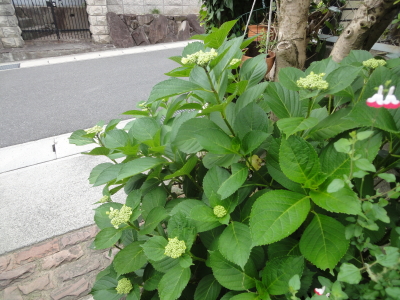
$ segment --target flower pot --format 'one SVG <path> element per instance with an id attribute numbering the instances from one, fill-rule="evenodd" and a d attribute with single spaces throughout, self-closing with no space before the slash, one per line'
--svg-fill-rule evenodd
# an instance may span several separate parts
<path id="1" fill-rule="evenodd" d="M 273 64 L 274 64 L 275 58 L 276 57 L 275 52 L 269 51 L 267 56 L 266 59 L 267 69 L 266 76 L 272 68 Z M 249 56 L 245 54 L 247 54 L 251 55 L 248 53 L 249 49 L 247 49 L 245 53 L 242 57 L 242 61 L 241 65 L 248 59 L 255 57 L 253 56 Z"/>
<path id="2" fill-rule="evenodd" d="M 257 24 L 259 25 L 249 25 L 248 28 L 248 38 L 254 37 L 253 36 L 267 31 L 269 26 L 265 25 Z M 271 27 L 270 30 L 270 40 L 274 40 L 275 38 L 275 32 L 274 28 Z M 255 39 L 255 41 L 259 41 L 263 38 L 260 36 L 259 36 Z"/>

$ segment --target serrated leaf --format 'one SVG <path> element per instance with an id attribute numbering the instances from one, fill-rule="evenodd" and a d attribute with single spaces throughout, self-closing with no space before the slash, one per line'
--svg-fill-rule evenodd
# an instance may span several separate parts
<path id="1" fill-rule="evenodd" d="M 192 155 L 194 156 L 191 156 L 182 168 L 172 174 L 168 175 L 164 177 L 164 180 L 170 179 L 176 177 L 182 176 L 190 174 L 190 173 L 196 165 L 198 160 L 197 156 L 196 155 Z"/>
<path id="2" fill-rule="evenodd" d="M 314 190 L 310 190 L 310 196 L 313 202 L 324 209 L 331 212 L 342 213 L 354 215 L 358 215 L 361 211 L 361 202 L 358 197 L 356 193 L 347 187 L 344 187 L 339 190 L 335 192 L 329 192 L 324 189 Z"/>
<path id="3" fill-rule="evenodd" d="M 110 151 L 108 148 L 104 147 L 97 147 L 88 152 L 84 152 L 83 154 L 88 155 L 107 155 L 111 152 Z"/>
<path id="4" fill-rule="evenodd" d="M 277 121 L 277 125 L 281 131 L 283 131 L 287 137 L 287 138 L 292 135 L 300 131 L 308 130 L 318 124 L 319 120 L 315 118 L 310 117 L 306 119 L 302 117 L 294 117 L 290 118 L 287 118 L 281 119 Z"/>
<path id="5" fill-rule="evenodd" d="M 148 99 L 147 102 L 149 104 L 157 100 L 174 96 L 189 92 L 195 90 L 204 90 L 201 86 L 186 80 L 175 78 L 170 78 L 155 85 L 152 90 Z"/>
<path id="6" fill-rule="evenodd" d="M 144 235 L 147 234 L 151 233 L 158 224 L 169 216 L 164 207 L 158 206 L 159 207 L 154 207 L 148 214 L 145 220 L 145 222 L 144 227 L 140 230 L 140 234 Z"/>
<path id="7" fill-rule="evenodd" d="M 189 281 L 191 274 L 190 268 L 184 268 L 177 266 L 167 272 L 162 278 L 159 284 L 158 289 L 160 299 L 167 300 L 174 300 L 179 298 L 184 288 L 185 288 Z"/>
<path id="8" fill-rule="evenodd" d="M 286 293 L 289 291 L 289 287 L 288 283 L 291 278 L 296 274 L 301 276 L 303 271 L 304 265 L 304 258 L 301 256 L 285 256 L 283 257 L 279 257 L 272 260 L 268 261 L 262 273 L 262 281 L 267 288 L 268 293 L 272 295 L 281 295 Z"/>
<path id="9" fill-rule="evenodd" d="M 74 131 L 68 139 L 70 144 L 74 144 L 79 146 L 91 144 L 95 142 L 93 138 L 85 137 L 85 136 L 87 133 L 83 130 L 76 130 L 78 131 Z"/>
<path id="10" fill-rule="evenodd" d="M 130 177 L 148 170 L 167 162 L 168 161 L 163 158 L 143 157 L 136 159 L 123 164 L 123 168 L 121 170 L 118 175 L 117 180 L 121 180 Z"/>
<path id="11" fill-rule="evenodd" d="M 194 300 L 216 300 L 221 290 L 221 286 L 212 274 L 209 274 L 202 278 L 198 284 L 194 295 Z"/>
<path id="12" fill-rule="evenodd" d="M 375 166 L 366 159 L 362 158 L 355 161 L 355 166 L 360 169 L 364 171 L 375 172 L 376 172 L 376 170 Z"/>
<path id="13" fill-rule="evenodd" d="M 299 247 L 299 241 L 290 237 L 288 237 L 284 239 L 274 243 L 268 246 L 268 258 L 271 259 L 284 256 L 299 256 L 301 255 Z"/>
<path id="14" fill-rule="evenodd" d="M 258 294 L 254 293 L 243 293 L 236 295 L 228 299 L 231 300 L 255 300 L 266 299 L 270 299 L 268 298 L 260 298 Z"/>
<path id="15" fill-rule="evenodd" d="M 133 242 L 118 252 L 114 258 L 113 262 L 113 266 L 116 272 L 120 275 L 128 273 L 133 272 L 143 267 L 143 265 L 147 263 L 147 258 L 143 250 L 142 246 L 143 242 Z"/>
<path id="16" fill-rule="evenodd" d="M 232 165 L 232 172 L 231 176 L 222 183 L 217 191 L 217 193 L 221 196 L 221 200 L 225 199 L 231 195 L 239 189 L 245 181 L 247 177 L 248 173 L 248 169 L 245 165 L 237 163 Z"/>
<path id="17" fill-rule="evenodd" d="M 210 255 L 207 264 L 212 268 L 213 274 L 220 284 L 224 287 L 229 289 L 238 291 L 252 288 L 256 285 L 254 280 L 257 276 L 257 272 L 252 261 L 249 260 L 244 269 L 233 263 L 225 259 L 219 251 L 213 251 Z"/>
<path id="18" fill-rule="evenodd" d="M 250 237 L 250 230 L 248 226 L 239 222 L 232 222 L 228 225 L 219 238 L 219 250 L 224 257 L 230 261 L 244 268 L 249 258 L 252 247 L 252 241 Z M 232 249 L 236 249 L 233 252 Z"/>
<path id="19" fill-rule="evenodd" d="M 206 150 L 216 154 L 224 154 L 237 153 L 233 148 L 232 142 L 230 137 L 219 127 L 209 128 L 203 129 L 194 133 L 193 135 L 196 139 L 199 144 Z"/>
<path id="20" fill-rule="evenodd" d="M 153 266 L 150 264 L 149 264 L 145 267 L 143 277 L 144 284 L 143 288 L 148 291 L 152 291 L 156 289 L 158 286 L 159 282 L 164 274 L 160 272 L 155 270 Z"/>
<path id="21" fill-rule="evenodd" d="M 164 256 L 166 257 L 159 261 L 154 261 L 150 260 L 151 263 L 155 269 L 156 270 L 163 273 L 166 273 L 173 268 L 177 266 L 179 266 L 179 260 L 166 256 Z"/>
<path id="22" fill-rule="evenodd" d="M 329 83 L 329 87 L 328 88 L 324 93 L 329 94 L 336 94 L 336 93 L 341 91 L 347 87 L 352 84 L 352 83 L 356 78 L 360 72 L 362 68 L 363 67 L 358 67 L 347 65 L 349 66 L 342 66 L 332 71 L 331 73 L 326 76 L 325 80 Z"/>
<path id="23" fill-rule="evenodd" d="M 282 140 L 279 153 L 279 158 L 280 166 L 284 174 L 290 179 L 295 182 L 304 183 L 312 178 L 317 175 L 320 171 L 320 165 L 319 161 L 318 156 L 312 145 L 307 142 L 303 139 L 299 137 L 295 136 L 291 136 L 286 140 Z"/>
<path id="24" fill-rule="evenodd" d="M 89 178 L 89 182 L 90 184 L 94 184 L 96 181 L 99 175 L 106 169 L 114 165 L 115 164 L 109 163 L 102 163 L 93 168 L 90 174 Z"/>
<path id="25" fill-rule="evenodd" d="M 288 68 L 283 68 L 279 73 L 279 82 L 285 87 L 290 90 L 296 91 L 300 90 L 296 83 L 300 78 L 306 77 L 304 73 L 300 70 L 296 68 L 292 67 L 286 67 Z"/>
<path id="26" fill-rule="evenodd" d="M 228 34 L 237 21 L 238 20 L 231 20 L 233 21 L 226 22 L 221 25 L 220 28 L 216 29 L 205 37 L 204 42 L 204 44 L 208 47 L 217 49 L 217 48 L 221 47 L 221 46 L 225 40 Z"/>
<path id="27" fill-rule="evenodd" d="M 106 133 L 104 138 L 103 139 L 103 143 L 105 147 L 112 149 L 123 147 L 128 143 L 129 136 L 128 135 L 124 130 L 115 129 Z"/>
<path id="28" fill-rule="evenodd" d="M 97 186 L 105 184 L 109 182 L 110 181 L 117 179 L 118 175 L 123 167 L 125 165 L 121 164 L 114 164 L 101 171 L 99 175 L 97 177 L 93 185 L 93 186 Z"/>
<path id="29" fill-rule="evenodd" d="M 131 123 L 131 127 L 128 133 L 131 136 L 135 139 L 140 142 L 150 140 L 152 140 L 156 133 L 161 127 L 161 123 L 160 125 L 154 118 L 150 117 L 145 117 L 143 118 L 138 118 L 132 121 Z"/>
<path id="30" fill-rule="evenodd" d="M 304 101 L 299 101 L 299 95 L 297 92 L 284 88 L 282 84 L 278 82 L 273 82 L 268 85 L 265 91 L 265 100 L 272 110 L 277 117 L 281 119 L 285 118 L 296 117 L 302 117 L 304 109 L 306 112 L 307 107 Z"/>
<path id="31" fill-rule="evenodd" d="M 316 213 L 315 216 L 304 232 L 300 240 L 300 249 L 305 258 L 322 270 L 328 269 L 333 269 L 347 251 L 350 242 L 345 237 L 345 228 L 341 223 L 330 217 Z"/>
<path id="32" fill-rule="evenodd" d="M 292 234 L 305 220 L 310 210 L 310 202 L 308 196 L 284 190 L 277 190 L 268 192 L 257 199 L 253 206 L 250 218 L 250 228 L 253 241 L 253 245 L 263 245 L 272 243 L 280 240 Z"/>
<path id="33" fill-rule="evenodd" d="M 357 267 L 352 264 L 348 263 L 343 263 L 340 267 L 340 271 L 339 271 L 337 279 L 340 281 L 345 282 L 351 284 L 358 284 L 361 280 L 362 279 L 360 271 Z"/>
<path id="34" fill-rule="evenodd" d="M 333 193 L 338 191 L 344 187 L 345 185 L 344 181 L 341 179 L 334 179 L 328 186 L 326 190 L 328 194 L 329 193 Z"/>
<path id="35" fill-rule="evenodd" d="M 109 248 L 111 247 L 118 241 L 122 234 L 122 230 L 120 229 L 116 229 L 113 227 L 106 227 L 101 230 L 96 236 L 94 241 L 94 245 L 97 250 Z"/>
<path id="36" fill-rule="evenodd" d="M 243 150 L 245 155 L 249 154 L 260 146 L 267 138 L 270 134 L 262 131 L 255 130 L 249 132 L 243 137 L 241 146 Z"/>
<path id="37" fill-rule="evenodd" d="M 240 139 L 243 139 L 246 134 L 255 130 L 266 132 L 268 131 L 268 117 L 266 113 L 262 110 L 260 106 L 253 102 L 252 102 L 240 110 L 236 116 L 235 123 L 234 121 L 233 128 L 238 135 Z"/>

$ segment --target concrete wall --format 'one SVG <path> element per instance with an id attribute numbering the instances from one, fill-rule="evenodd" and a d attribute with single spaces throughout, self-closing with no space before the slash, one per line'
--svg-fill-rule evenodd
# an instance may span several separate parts
<path id="1" fill-rule="evenodd" d="M 177 15 L 198 14 L 201 6 L 201 0 L 107 0 L 108 12 L 114 12 L 117 14 L 148 14 L 153 13 L 152 10 L 157 9 L 161 14 L 168 15 Z"/>

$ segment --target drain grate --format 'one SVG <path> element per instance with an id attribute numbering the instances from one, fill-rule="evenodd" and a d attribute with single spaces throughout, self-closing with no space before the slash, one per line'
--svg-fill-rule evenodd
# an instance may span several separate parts
<path id="1" fill-rule="evenodd" d="M 6 65 L 0 65 L 0 70 L 6 70 L 18 68 L 20 67 L 20 63 L 16 64 Z"/>

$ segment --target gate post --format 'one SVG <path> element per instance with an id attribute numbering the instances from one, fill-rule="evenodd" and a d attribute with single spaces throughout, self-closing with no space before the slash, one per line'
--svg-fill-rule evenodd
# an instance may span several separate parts
<path id="1" fill-rule="evenodd" d="M 90 30 L 92 34 L 92 38 L 95 43 L 107 44 L 111 42 L 108 23 L 106 15 L 107 13 L 107 4 L 106 0 L 86 0 L 87 6 L 87 12 L 89 16 Z"/>
<path id="2" fill-rule="evenodd" d="M 11 0 L 0 0 L 0 48 L 16 48 L 24 46 L 24 42 L 21 36 L 21 30 L 19 26 L 18 27 L 18 22 L 17 18 L 15 14 L 15 10 Z"/>

